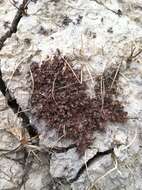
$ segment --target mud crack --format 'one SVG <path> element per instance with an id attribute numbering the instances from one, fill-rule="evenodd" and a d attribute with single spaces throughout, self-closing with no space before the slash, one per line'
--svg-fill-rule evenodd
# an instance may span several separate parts
<path id="1" fill-rule="evenodd" d="M 0 69 L 0 89 L 2 93 L 5 97 L 7 101 L 8 106 L 12 109 L 15 114 L 17 114 L 17 116 L 22 118 L 22 122 L 24 127 L 28 130 L 30 137 L 33 137 L 37 135 L 37 131 L 34 126 L 30 124 L 30 120 L 26 114 L 22 110 L 22 109 L 19 104 L 18 104 L 16 99 L 11 96 L 10 92 L 5 83 L 3 79 L 2 78 L 2 73 Z M 11 24 L 11 26 L 9 30 L 0 38 L 0 51 L 4 46 L 4 44 L 6 40 L 12 36 L 12 34 L 17 32 L 18 25 L 20 21 L 24 14 L 25 16 L 26 14 L 26 10 L 28 9 L 28 5 L 30 1 L 31 0 L 23 0 L 22 4 L 20 5 L 14 18 Z"/>
<path id="2" fill-rule="evenodd" d="M 72 144 L 67 147 L 59 147 L 55 146 L 51 148 L 48 148 L 48 151 L 52 153 L 52 152 L 59 153 L 64 153 L 71 149 L 76 148 L 76 145 L 74 144 Z"/>
<path id="3" fill-rule="evenodd" d="M 2 73 L 0 69 L 0 90 L 5 97 L 8 105 L 18 117 L 22 118 L 22 123 L 24 128 L 25 127 L 28 131 L 31 138 L 36 136 L 37 135 L 37 131 L 35 127 L 34 126 L 30 124 L 30 120 L 28 116 L 25 114 L 26 113 L 22 111 L 22 109 L 19 104 L 18 104 L 16 99 L 12 97 L 9 91 L 9 90 L 6 85 L 3 79 L 2 78 Z"/>
<path id="4" fill-rule="evenodd" d="M 112 148 L 103 152 L 99 152 L 95 155 L 85 163 L 84 163 L 77 173 L 75 177 L 69 180 L 69 183 L 72 183 L 78 180 L 81 175 L 85 172 L 87 166 L 88 168 L 93 162 L 101 157 L 106 156 L 104 155 L 112 154 L 114 150 L 114 148 Z"/>

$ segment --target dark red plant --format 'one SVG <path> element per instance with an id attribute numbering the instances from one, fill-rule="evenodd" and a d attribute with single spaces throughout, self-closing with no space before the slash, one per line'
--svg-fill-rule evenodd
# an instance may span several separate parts
<path id="1" fill-rule="evenodd" d="M 80 154 L 83 154 L 84 152 L 91 144 L 93 140 L 93 133 L 97 130 L 102 130 L 105 128 L 107 121 L 115 122 L 119 122 L 124 123 L 127 119 L 127 114 L 124 110 L 122 104 L 117 100 L 113 100 L 116 94 L 118 75 L 115 79 L 112 87 L 111 85 L 113 80 L 116 73 L 115 69 L 111 70 L 111 72 L 104 72 L 105 74 L 96 78 L 97 83 L 94 87 L 95 94 L 96 94 L 95 98 L 91 98 L 86 94 L 87 86 L 86 82 L 79 83 L 75 76 L 73 72 L 74 71 L 78 79 L 80 75 L 80 69 L 73 69 L 73 71 L 71 69 L 64 58 L 58 55 L 51 59 L 42 62 L 41 67 L 36 63 L 31 64 L 31 70 L 33 75 L 34 83 L 34 89 L 33 94 L 31 100 L 31 107 L 35 110 L 34 114 L 40 119 L 44 119 L 47 123 L 50 128 L 55 128 L 59 136 L 64 135 L 64 138 L 72 139 L 76 145 L 78 150 Z M 73 68 L 72 64 L 69 65 Z M 103 89 L 104 93 L 101 93 Z"/>

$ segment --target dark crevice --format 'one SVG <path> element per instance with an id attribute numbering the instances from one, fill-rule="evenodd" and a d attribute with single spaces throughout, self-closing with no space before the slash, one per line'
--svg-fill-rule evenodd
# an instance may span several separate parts
<path id="1" fill-rule="evenodd" d="M 17 100 L 11 96 L 10 91 L 8 90 L 6 85 L 2 78 L 2 73 L 0 69 L 0 89 L 2 93 L 5 97 L 7 101 L 8 106 L 12 109 L 15 114 L 17 114 L 18 117 L 22 118 L 22 122 L 23 126 L 24 127 L 28 130 L 30 137 L 33 137 L 37 135 L 37 131 L 34 126 L 30 124 L 30 120 L 28 116 L 24 113 L 26 112 L 22 112 L 22 109 L 17 102 Z M 26 12 L 27 8 L 28 10 L 28 3 L 31 1 L 27 0 L 23 0 L 22 4 L 20 5 L 14 18 L 11 24 L 11 26 L 9 30 L 0 38 L 0 51 L 4 46 L 4 44 L 6 40 L 12 36 L 12 34 L 17 32 L 17 28 L 20 21 L 24 14 L 25 16 Z"/>
<path id="2" fill-rule="evenodd" d="M 0 38 L 0 50 L 2 49 L 6 40 L 12 36 L 12 34 L 17 32 L 17 28 L 20 21 L 24 14 L 25 15 L 26 15 L 26 11 L 28 7 L 27 8 L 29 0 L 23 0 L 22 4 L 20 5 L 14 18 L 11 24 L 11 26 L 9 30 Z"/>
<path id="3" fill-rule="evenodd" d="M 76 148 L 76 145 L 74 144 L 72 144 L 67 147 L 58 147 L 54 146 L 53 148 L 49 148 L 49 152 L 62 153 L 64 153 L 71 149 Z"/>
<path id="4" fill-rule="evenodd" d="M 6 100 L 9 107 L 10 108 L 11 108 L 16 115 L 22 119 L 22 126 L 27 129 L 28 132 L 31 138 L 37 136 L 38 136 L 38 132 L 36 128 L 32 125 L 30 124 L 30 120 L 26 113 L 22 111 L 22 109 L 15 98 L 13 97 L 12 96 L 7 86 L 2 77 L 1 67 L 0 69 L 0 90 L 5 97 Z M 17 6 L 17 11 L 15 16 L 8 31 L 1 37 L 0 38 L 0 50 L 2 50 L 7 39 L 11 37 L 12 35 L 13 34 L 17 32 L 18 25 L 22 17 L 25 15 L 28 8 L 28 3 L 29 5 L 30 0 L 23 0 L 22 4 L 18 7 Z M 22 182 L 19 187 L 18 189 L 21 189 L 21 187 L 25 180 L 25 177 L 27 174 L 28 173 L 27 168 L 30 168 L 31 164 L 30 162 L 28 165 L 29 166 L 26 166 L 29 153 L 28 153 L 26 149 L 24 151 L 24 163 L 23 162 L 23 160 L 20 161 L 22 162 L 21 164 L 25 164 L 24 165 L 25 171 Z M 37 139 L 37 141 L 32 142 L 32 144 L 35 143 L 37 144 L 39 139 Z M 14 190 L 15 188 L 14 189 L 12 188 L 11 190 L 13 189 Z M 14 161 L 16 161 L 15 159 Z"/>
<path id="5" fill-rule="evenodd" d="M 25 189 L 25 184 L 28 179 L 28 175 L 31 169 L 33 162 L 33 157 L 31 156 L 29 156 L 29 154 L 25 148 L 24 162 L 23 166 L 24 174 L 23 174 L 21 183 L 19 185 L 19 189 L 21 189 L 23 185 L 24 189 Z"/>
<path id="6" fill-rule="evenodd" d="M 12 109 L 15 114 L 17 114 L 18 117 L 22 118 L 22 123 L 23 127 L 25 127 L 28 131 L 31 138 L 37 136 L 38 133 L 36 129 L 33 125 L 30 124 L 30 120 L 28 116 L 24 113 L 26 112 L 22 112 L 22 109 L 19 104 L 18 104 L 16 99 L 12 97 L 5 83 L 2 78 L 2 73 L 0 69 L 0 90 L 5 97 L 7 101 L 8 106 Z"/>
<path id="7" fill-rule="evenodd" d="M 88 167 L 96 160 L 106 155 L 111 154 L 113 153 L 114 149 L 113 148 L 108 150 L 107 150 L 103 152 L 99 152 L 86 162 L 79 170 L 75 177 L 69 180 L 69 183 L 72 183 L 79 179 L 79 177 L 83 174 L 86 169 L 86 167 Z"/>

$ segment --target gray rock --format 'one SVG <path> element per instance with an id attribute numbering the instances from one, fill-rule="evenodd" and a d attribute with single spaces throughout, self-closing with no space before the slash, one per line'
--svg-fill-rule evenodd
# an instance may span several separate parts
<path id="1" fill-rule="evenodd" d="M 17 189 L 19 187 L 22 182 L 22 178 L 24 173 L 23 174 L 23 169 L 22 165 L 19 164 L 19 163 L 9 159 L 4 158 L 0 158 L 0 190 L 11 189 Z"/>
<path id="2" fill-rule="evenodd" d="M 60 153 L 54 154 L 53 155 L 51 158 L 50 165 L 50 172 L 53 177 L 58 178 L 66 178 L 68 181 L 74 179 L 78 172 L 85 163 L 94 156 L 97 152 L 97 150 L 95 149 L 90 150 L 86 151 L 85 156 L 84 156 L 80 158 L 77 152 L 76 153 L 76 149 L 73 148 L 64 153 Z"/>
<path id="3" fill-rule="evenodd" d="M 31 160 L 27 166 L 26 168 L 27 172 L 25 176 L 25 182 L 21 188 L 21 190 L 26 190 L 24 189 L 33 190 L 44 190 L 52 188 L 51 185 L 51 184 L 53 185 L 54 184 L 51 178 L 49 171 L 49 159 L 48 155 L 43 153 L 44 154 L 37 154 L 37 158 L 36 156 L 34 161 L 32 158 Z"/>

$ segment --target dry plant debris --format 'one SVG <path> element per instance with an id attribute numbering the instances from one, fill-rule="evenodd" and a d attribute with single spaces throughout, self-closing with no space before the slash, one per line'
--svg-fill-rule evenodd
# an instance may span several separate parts
<path id="1" fill-rule="evenodd" d="M 87 86 L 85 80 L 81 83 L 76 79 L 80 77 L 80 69 L 70 69 L 74 67 L 70 62 L 70 68 L 67 62 L 68 62 L 67 58 L 64 58 L 58 55 L 51 59 L 46 60 L 48 61 L 43 61 L 41 65 L 37 63 L 31 63 L 31 71 L 33 76 L 34 84 L 34 88 L 33 93 L 31 99 L 31 107 L 33 108 L 33 112 L 38 119 L 44 119 L 49 127 L 50 129 L 55 128 L 59 136 L 66 138 L 72 139 L 76 146 L 79 153 L 83 154 L 86 149 L 90 146 L 93 140 L 93 134 L 95 130 L 104 130 L 107 122 L 109 121 L 114 122 L 119 122 L 124 123 L 127 119 L 127 114 L 124 110 L 122 103 L 114 99 L 117 93 L 117 87 L 118 73 L 116 76 L 116 69 L 112 69 L 103 73 L 105 75 L 96 77 L 97 84 L 93 87 L 96 95 L 95 98 L 91 98 L 86 94 Z"/>

